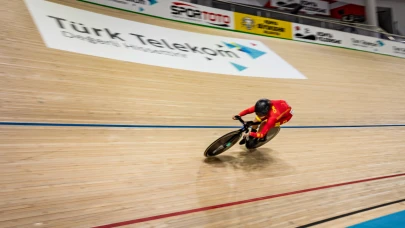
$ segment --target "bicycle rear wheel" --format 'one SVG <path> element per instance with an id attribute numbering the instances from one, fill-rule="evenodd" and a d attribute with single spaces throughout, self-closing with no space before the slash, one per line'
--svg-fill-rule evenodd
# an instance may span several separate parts
<path id="1" fill-rule="evenodd" d="M 258 148 L 262 146 L 273 139 L 279 132 L 280 131 L 280 127 L 273 127 L 267 134 L 267 136 L 265 141 L 261 141 L 257 139 L 252 139 L 256 141 L 256 143 L 251 142 L 247 142 L 246 144 L 246 148 L 249 149 L 254 149 Z"/>
<path id="2" fill-rule="evenodd" d="M 230 148 L 236 143 L 238 142 L 241 136 L 242 136 L 241 131 L 237 130 L 226 134 L 219 138 L 215 141 L 209 146 L 207 148 L 204 153 L 204 157 L 209 157 L 216 156 L 224 152 Z"/>

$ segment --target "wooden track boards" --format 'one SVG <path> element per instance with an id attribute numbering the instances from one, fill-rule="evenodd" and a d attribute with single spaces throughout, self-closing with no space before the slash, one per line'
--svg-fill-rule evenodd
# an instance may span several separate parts
<path id="1" fill-rule="evenodd" d="M 253 153 L 248 153 L 238 145 L 216 159 L 206 161 L 202 152 L 212 141 L 233 129 L 162 129 L 65 127 L 0 126 L 0 227 L 31 227 L 35 224 L 40 227 L 90 227 L 158 215 L 334 184 L 382 176 L 405 173 L 405 127 L 363 128 L 282 129 L 279 135 L 265 147 Z M 295 115 L 289 126 L 318 125 L 405 124 L 404 59 L 290 41 L 246 35 L 175 23 L 112 10 L 71 0 L 56 2 L 109 15 L 167 27 L 196 32 L 260 40 L 308 77 L 308 80 L 263 79 L 205 74 L 122 62 L 65 52 L 46 48 L 23 2 L 18 0 L 5 2 L 0 14 L 1 21 L 0 72 L 0 121 L 19 122 L 203 125 L 239 125 L 230 117 L 262 97 L 285 99 L 294 107 Z M 132 225 L 140 227 L 294 227 L 364 208 L 405 198 L 405 177 L 401 176 L 280 197 L 216 209 L 158 219 Z M 403 209 L 403 204 L 397 204 L 322 224 L 318 227 L 345 226 Z M 260 83 L 262 86 L 246 86 L 250 83 Z"/>

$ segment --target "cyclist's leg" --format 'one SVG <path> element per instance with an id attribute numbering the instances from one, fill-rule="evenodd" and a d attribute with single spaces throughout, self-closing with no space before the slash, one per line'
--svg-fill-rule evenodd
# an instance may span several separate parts
<path id="1" fill-rule="evenodd" d="M 263 123 L 259 124 L 261 125 L 254 125 L 252 126 L 252 130 L 256 130 L 253 132 L 257 132 L 257 129 L 258 127 L 263 125 Z M 262 122 L 262 120 L 257 116 L 256 115 L 253 121 L 254 122 Z"/>
<path id="2" fill-rule="evenodd" d="M 264 126 L 267 122 L 267 119 L 263 121 L 260 125 L 258 132 L 261 132 Z M 264 135 L 264 137 L 256 140 L 260 141 L 265 141 L 267 137 L 267 135 Z"/>
<path id="3" fill-rule="evenodd" d="M 267 123 L 267 119 L 263 121 L 260 125 L 258 132 L 260 132 L 263 128 L 266 123 Z"/>
<path id="4" fill-rule="evenodd" d="M 255 125 L 251 126 L 251 132 L 258 132 L 257 129 L 260 126 L 259 130 L 260 129 L 261 129 L 263 125 L 264 121 L 265 122 L 264 120 L 261 124 L 257 125 Z M 254 122 L 261 122 L 262 120 L 257 116 L 256 116 L 253 121 Z M 242 145 L 245 143 L 246 143 L 247 139 L 245 138 L 243 138 L 240 142 L 239 144 Z M 251 135 L 250 137 L 249 135 L 249 140 L 252 139 Z"/>
<path id="5" fill-rule="evenodd" d="M 276 122 L 274 127 L 279 127 L 284 124 L 290 121 L 292 117 L 292 114 L 290 113 L 288 113 L 284 115 L 280 120 Z M 261 141 L 266 141 L 267 139 L 267 134 L 261 139 L 259 140 Z M 269 131 L 270 133 L 270 130 Z"/>

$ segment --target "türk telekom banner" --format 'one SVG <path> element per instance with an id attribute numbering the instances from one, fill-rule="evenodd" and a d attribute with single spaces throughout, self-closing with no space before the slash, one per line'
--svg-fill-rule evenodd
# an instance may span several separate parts
<path id="1" fill-rule="evenodd" d="M 296 7 L 300 4 L 304 7 L 300 10 L 308 14 L 330 15 L 330 12 L 329 3 L 324 1 L 316 0 L 271 0 L 271 6 L 274 7 L 280 8 L 293 9 Z"/>
<path id="2" fill-rule="evenodd" d="M 253 40 L 240 39 L 189 32 L 146 24 L 112 17 L 62 5 L 42 0 L 25 0 L 29 10 L 42 37 L 48 47 L 56 49 L 99 57 L 150 65 L 192 71 L 241 76 L 248 76 L 270 78 L 280 78 L 307 79 L 299 72 L 261 42 Z"/>
<path id="3" fill-rule="evenodd" d="M 190 3 L 182 1 L 168 0 L 84 0 L 85 2 L 96 3 L 102 5 L 109 6 L 133 12 L 156 16 L 186 22 L 204 25 L 207 26 L 216 27 L 233 30 L 234 28 L 234 13 L 231 11 L 227 11 L 223 10 Z"/>

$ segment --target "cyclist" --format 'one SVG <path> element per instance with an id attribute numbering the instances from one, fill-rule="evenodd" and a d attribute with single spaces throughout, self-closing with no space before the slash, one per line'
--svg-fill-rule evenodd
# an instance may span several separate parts
<path id="1" fill-rule="evenodd" d="M 240 112 L 238 116 L 242 117 L 248 114 L 255 112 L 256 116 L 255 118 L 255 122 L 262 122 L 260 125 L 259 131 L 257 131 L 258 125 L 253 125 L 250 133 L 244 135 L 244 137 L 239 144 L 241 145 L 245 143 L 248 136 L 251 138 L 256 138 L 265 142 L 268 131 L 274 127 L 278 127 L 290 121 L 293 115 L 293 111 L 290 105 L 284 100 L 272 100 L 264 98 L 258 100 L 255 105 L 244 110 Z M 236 115 L 232 118 L 236 121 Z"/>

